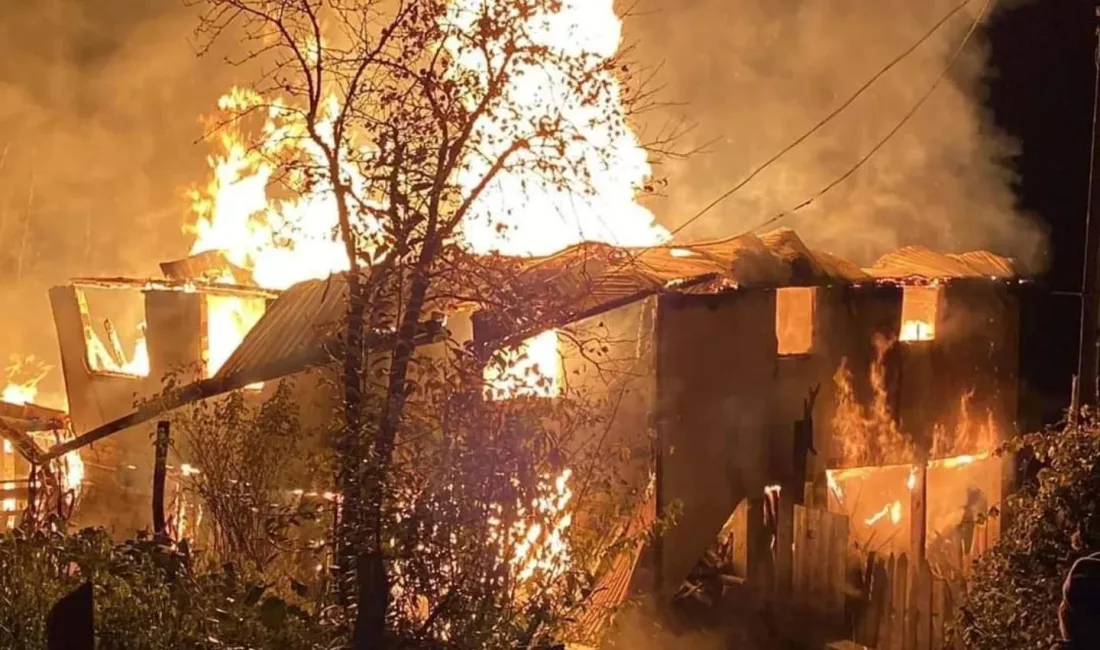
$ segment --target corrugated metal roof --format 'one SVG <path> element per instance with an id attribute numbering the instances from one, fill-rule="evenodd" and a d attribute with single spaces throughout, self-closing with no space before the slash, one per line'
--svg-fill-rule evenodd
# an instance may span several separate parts
<path id="1" fill-rule="evenodd" d="M 852 262 L 826 252 L 812 250 L 788 227 L 757 236 L 750 234 L 719 241 L 677 246 L 661 246 L 643 249 L 618 249 L 602 244 L 579 244 L 553 256 L 532 260 L 523 271 L 534 286 L 549 287 L 570 301 L 579 313 L 634 295 L 670 288 L 676 283 L 712 275 L 719 281 L 693 285 L 694 292 L 707 288 L 805 286 L 858 283 L 876 279 L 942 279 L 972 277 L 1012 278 L 1021 274 L 1013 261 L 984 251 L 952 255 L 934 253 L 923 247 L 909 247 L 885 256 L 870 268 L 864 269 Z"/>
<path id="2" fill-rule="evenodd" d="M 959 254 L 946 254 L 934 252 L 922 246 L 909 246 L 887 254 L 865 271 L 877 278 L 897 279 L 918 278 L 929 280 L 939 280 L 957 278 L 981 278 L 1008 279 L 1021 276 L 1022 271 L 1013 260 L 995 255 L 985 251 L 978 251 Z"/>
<path id="3" fill-rule="evenodd" d="M 644 548 L 644 534 L 655 524 L 656 500 L 654 493 L 645 501 L 639 504 L 639 508 L 631 518 L 626 529 L 625 539 L 638 540 L 629 547 L 620 552 L 605 575 L 601 578 L 581 613 L 570 630 L 569 641 L 597 646 L 611 619 L 628 596 L 635 570 Z"/>
<path id="4" fill-rule="evenodd" d="M 241 374 L 253 374 L 263 367 L 292 359 L 301 361 L 303 365 L 324 361 L 324 345 L 337 329 L 345 313 L 347 286 L 343 275 L 334 275 L 325 280 L 312 280 L 294 285 L 269 305 L 268 309 L 217 373 L 216 378 L 225 379 Z M 267 380 L 271 377 L 256 377 L 253 381 Z"/>
<path id="5" fill-rule="evenodd" d="M 521 267 L 522 280 L 541 291 L 551 292 L 569 305 L 569 313 L 582 314 L 664 290 L 675 290 L 681 285 L 689 292 L 714 292 L 732 288 L 857 283 L 874 279 L 940 279 L 970 277 L 1011 278 L 1019 273 L 1013 261 L 983 251 L 953 255 L 938 254 L 922 247 L 908 247 L 886 255 L 866 270 L 835 255 L 809 249 L 793 230 L 784 228 L 757 236 L 752 234 L 700 244 L 632 249 L 623 249 L 599 243 L 581 243 L 554 255 L 530 260 Z M 281 294 L 215 376 L 222 379 L 243 375 L 263 382 L 277 364 L 304 366 L 325 361 L 324 344 L 338 328 L 345 311 L 347 287 L 343 275 L 297 284 Z"/>

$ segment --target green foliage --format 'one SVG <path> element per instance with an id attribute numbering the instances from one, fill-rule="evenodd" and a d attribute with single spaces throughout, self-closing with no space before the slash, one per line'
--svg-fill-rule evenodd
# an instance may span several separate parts
<path id="1" fill-rule="evenodd" d="M 45 646 L 45 623 L 48 610 L 58 599 L 89 579 L 94 586 L 97 645 L 98 649 L 157 650 L 204 648 L 272 648 L 300 650 L 334 647 L 332 626 L 314 614 L 265 593 L 264 586 L 251 583 L 231 566 L 208 572 L 196 570 L 186 544 L 174 550 L 143 539 L 116 546 L 104 530 L 86 529 L 74 534 L 16 532 L 0 537 L 0 647 L 11 650 L 39 650 Z"/>
<path id="2" fill-rule="evenodd" d="M 209 550 L 212 560 L 220 564 L 231 563 L 271 577 L 276 573 L 305 579 L 305 568 L 316 577 L 316 565 L 323 560 L 316 540 L 324 538 L 328 527 L 324 517 L 332 505 L 318 495 L 326 489 L 315 484 L 327 459 L 315 443 L 316 437 L 303 427 L 292 381 L 281 381 L 272 395 L 257 405 L 248 394 L 238 391 L 219 399 L 200 402 L 178 412 L 174 418 L 177 452 L 197 471 L 181 479 L 185 501 L 200 503 L 204 514 L 201 528 L 184 531 L 187 537 Z"/>
<path id="3" fill-rule="evenodd" d="M 1009 451 L 1031 454 L 1042 469 L 1007 502 L 1011 520 L 998 543 L 977 562 L 973 579 L 958 622 L 958 630 L 969 647 L 984 650 L 1014 650 L 1022 648 L 1048 648 L 1058 637 L 1057 613 L 1064 576 L 1077 557 L 1100 550 L 1100 420 L 1086 414 L 1079 424 L 1022 437 L 1010 443 Z"/>

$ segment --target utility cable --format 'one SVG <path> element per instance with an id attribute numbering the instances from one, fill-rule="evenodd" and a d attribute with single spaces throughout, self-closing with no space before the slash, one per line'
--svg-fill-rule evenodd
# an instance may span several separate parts
<path id="1" fill-rule="evenodd" d="M 934 93 L 954 67 L 991 7 L 995 0 L 986 0 L 979 15 L 975 19 L 969 30 L 945 68 L 933 83 L 894 127 L 848 170 L 825 186 L 815 194 L 792 208 L 776 215 L 753 227 L 750 232 L 766 227 L 809 206 L 833 189 L 851 177 L 860 169 L 890 140 L 899 132 Z"/>
<path id="2" fill-rule="evenodd" d="M 948 12 L 912 45 L 884 66 L 851 96 L 806 132 L 756 168 L 746 177 L 686 221 L 669 233 L 674 236 L 706 214 L 750 182 L 772 164 L 817 132 L 842 112 L 879 79 L 917 49 L 939 30 L 944 24 L 970 4 L 974 0 L 965 0 Z M 950 61 L 934 83 L 894 128 L 854 166 L 815 195 L 794 208 L 769 219 L 750 229 L 746 233 L 768 225 L 808 205 L 848 178 L 872 157 L 888 140 L 892 138 L 929 98 L 954 66 L 995 0 L 986 0 L 981 12 L 976 18 Z M 596 279 L 594 289 L 609 275 L 613 275 L 635 262 L 644 253 L 657 247 L 651 245 L 631 252 L 627 257 L 604 276 Z"/>
<path id="3" fill-rule="evenodd" d="M 972 2 L 972 0 L 965 0 L 948 12 L 938 21 L 919 39 L 889 62 L 861 86 L 845 101 L 818 122 L 810 129 L 754 169 L 751 173 L 686 221 L 670 232 L 674 236 L 708 213 L 745 186 L 782 157 L 823 128 L 851 105 L 876 82 L 915 51 L 937 32 L 947 22 Z M 980 15 L 966 38 L 969 39 L 981 19 Z M 957 53 L 951 64 L 958 58 Z"/>

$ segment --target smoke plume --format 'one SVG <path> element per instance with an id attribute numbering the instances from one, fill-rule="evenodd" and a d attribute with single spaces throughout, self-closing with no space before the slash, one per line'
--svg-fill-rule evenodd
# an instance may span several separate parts
<path id="1" fill-rule="evenodd" d="M 35 354 L 56 367 L 41 385 L 40 402 L 56 404 L 61 380 L 47 289 L 75 275 L 155 275 L 157 262 L 182 256 L 187 251 L 182 229 L 188 212 L 183 190 L 204 178 L 204 148 L 192 144 L 201 134 L 198 118 L 230 84 L 231 69 L 197 60 L 189 41 L 194 18 L 177 2 L 47 0 L 0 3 L 0 311 L 0 363 L 11 354 Z M 131 323 L 118 323 L 126 337 L 139 316 Z"/>
<path id="2" fill-rule="evenodd" d="M 670 6 L 647 0 L 629 26 L 640 64 L 659 67 L 655 81 L 663 97 L 680 104 L 645 116 L 646 131 L 651 135 L 668 120 L 681 120 L 695 127 L 678 149 L 705 146 L 706 152 L 660 168 L 669 181 L 665 197 L 653 206 L 664 223 L 673 230 L 817 123 L 960 3 L 956 0 L 902 0 L 819 2 L 800 0 L 694 0 Z M 978 30 L 945 80 L 911 120 L 858 172 L 808 207 L 772 225 L 794 227 L 809 245 L 866 263 L 899 246 L 919 243 L 944 252 L 984 249 L 1019 258 L 1033 270 L 1041 270 L 1046 236 L 1033 219 L 1017 210 L 1012 162 L 1019 144 L 993 127 L 983 103 L 984 86 L 991 73 L 982 29 Z M 902 119 L 945 69 L 981 9 L 982 0 L 974 0 L 832 122 L 774 164 L 752 182 L 678 235 L 681 240 L 737 235 L 805 201 L 848 170 Z"/>
<path id="3" fill-rule="evenodd" d="M 178 2 L 46 0 L 0 3 L 0 307 L 6 316 L 0 324 L 0 361 L 12 353 L 33 354 L 57 366 L 57 352 L 46 290 L 72 276 L 120 274 L 155 275 L 157 262 L 185 255 L 189 243 L 180 228 L 193 219 L 183 191 L 207 178 L 199 117 L 210 112 L 219 96 L 244 74 L 215 56 L 198 59 L 189 41 L 196 17 Z M 668 178 L 667 195 L 652 205 L 665 225 L 674 229 L 825 115 L 942 17 L 956 0 L 902 0 L 819 2 L 800 0 L 643 0 L 625 34 L 646 66 L 662 65 L 655 80 L 669 105 L 645 115 L 648 134 L 669 121 L 683 120 L 697 126 L 677 147 L 706 146 L 708 152 L 657 169 Z M 897 246 L 916 243 L 947 251 L 987 248 L 1039 266 L 1045 246 L 1042 230 L 1016 209 L 1011 162 L 1018 145 L 992 127 L 982 106 L 983 85 L 990 73 L 980 31 L 945 83 L 906 126 L 859 172 L 808 208 L 776 224 L 796 228 L 810 244 L 864 263 Z M 831 124 L 779 161 L 748 186 L 679 234 L 685 240 L 736 235 L 808 198 L 846 170 L 888 132 L 943 70 L 981 4 L 976 0 L 890 73 Z M 43 395 L 61 390 L 60 372 L 54 371 L 43 384 Z M 117 323 L 125 338 L 134 323 Z"/>

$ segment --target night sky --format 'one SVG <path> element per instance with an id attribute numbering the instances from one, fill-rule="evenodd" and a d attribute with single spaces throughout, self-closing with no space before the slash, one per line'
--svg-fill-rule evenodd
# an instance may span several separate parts
<path id="1" fill-rule="evenodd" d="M 1021 341 L 1021 391 L 1028 406 L 1025 416 L 1037 407 L 1046 421 L 1057 419 L 1068 395 L 1071 376 L 1075 373 L 1079 325 L 1079 298 L 1055 292 L 1079 292 L 1081 284 L 1084 226 L 1087 205 L 1094 69 L 1093 2 L 1086 0 L 1034 1 L 1000 13 L 991 24 L 988 34 L 992 53 L 992 66 L 987 103 L 998 126 L 1021 141 L 1021 151 L 1015 162 L 1019 173 L 1017 191 L 1021 207 L 1039 216 L 1049 227 L 1052 266 L 1039 281 L 1042 291 L 1032 291 L 1023 307 Z"/>

